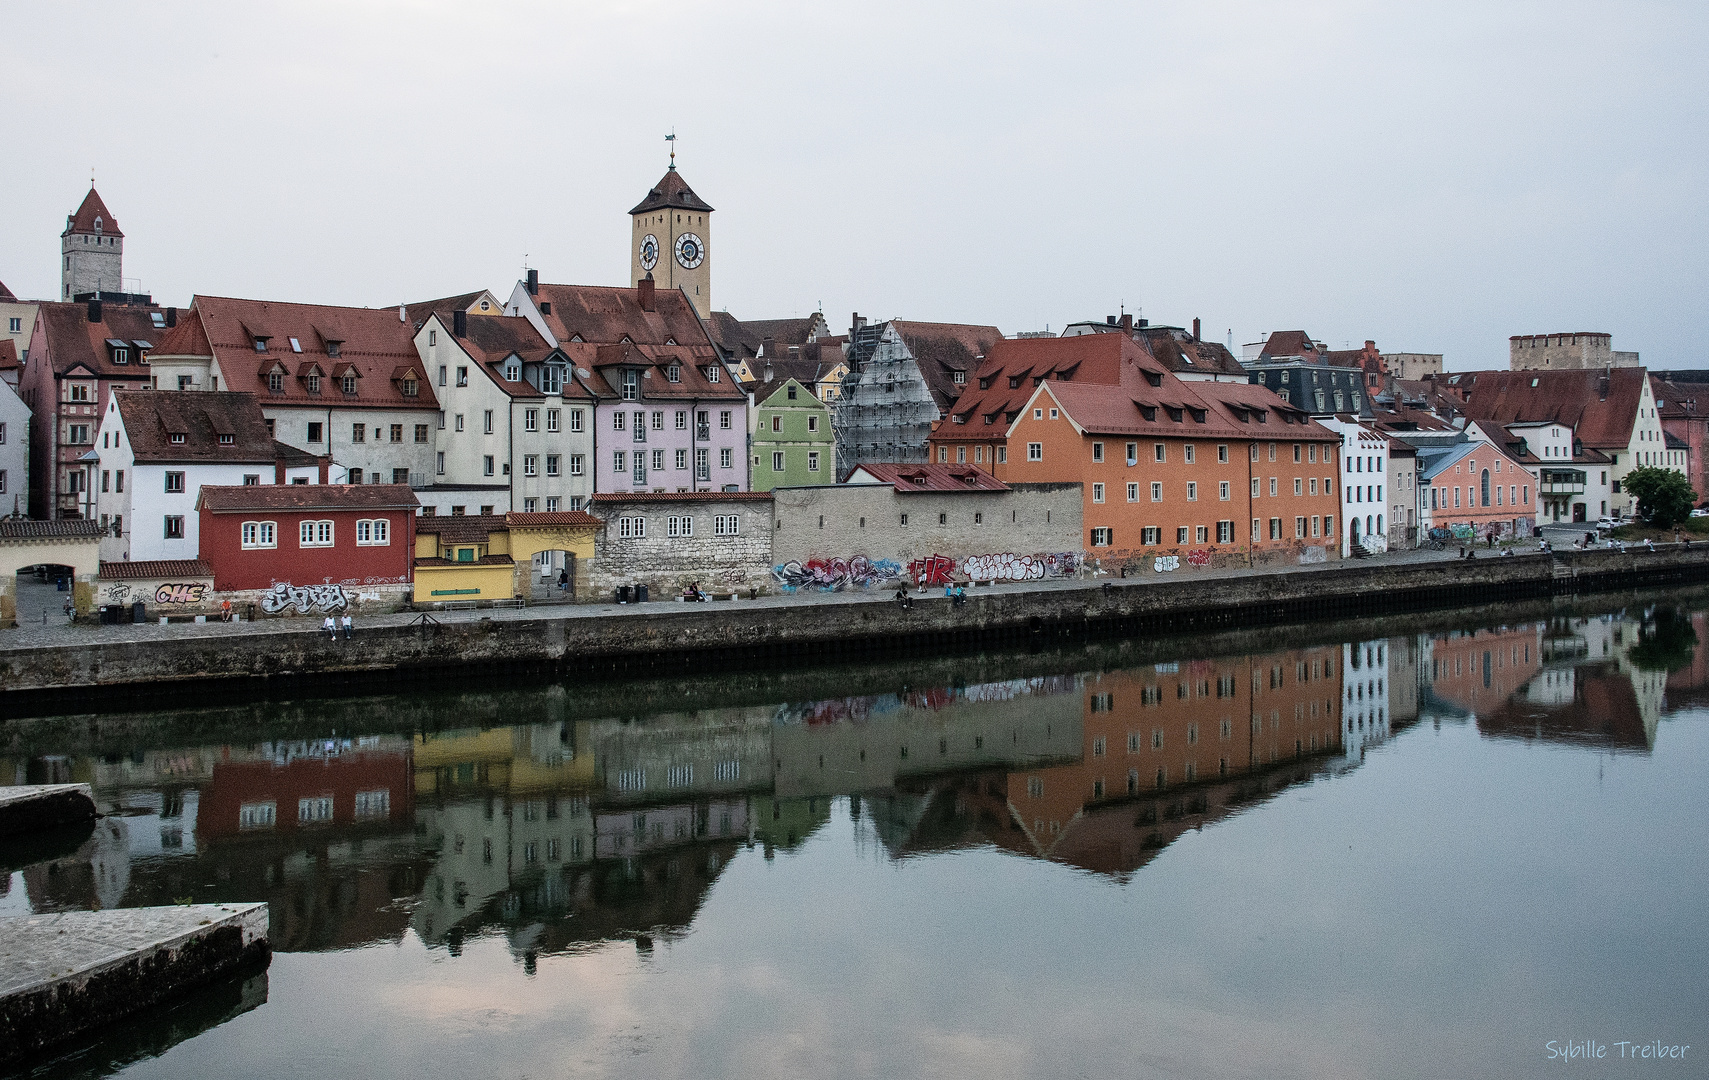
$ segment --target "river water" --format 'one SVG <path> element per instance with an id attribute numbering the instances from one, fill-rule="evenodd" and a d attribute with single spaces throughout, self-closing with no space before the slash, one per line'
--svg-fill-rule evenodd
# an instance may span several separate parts
<path id="1" fill-rule="evenodd" d="M 0 781 L 91 783 L 105 816 L 88 830 L 0 850 L 0 914 L 225 900 L 269 902 L 274 956 L 268 971 L 226 981 L 33 1070 L 42 1077 L 973 1077 L 1472 1077 L 1709 1075 L 1709 599 L 1695 595 L 1537 608 L 1385 623 L 866 666 L 566 687 L 476 688 L 468 692 L 11 722 Z M 1684 1057 L 1632 1058 L 1657 1040 Z M 1588 1041 L 1603 1058 L 1560 1058 Z"/>

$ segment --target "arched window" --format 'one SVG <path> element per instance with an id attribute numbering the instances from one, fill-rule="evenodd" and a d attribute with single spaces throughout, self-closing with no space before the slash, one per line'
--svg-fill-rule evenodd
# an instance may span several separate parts
<path id="1" fill-rule="evenodd" d="M 1490 506 L 1490 473 L 1488 469 L 1483 469 L 1481 476 L 1481 506 L 1486 507 Z"/>

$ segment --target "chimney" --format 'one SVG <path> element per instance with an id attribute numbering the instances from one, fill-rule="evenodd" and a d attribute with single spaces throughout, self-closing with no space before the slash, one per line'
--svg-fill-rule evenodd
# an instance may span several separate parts
<path id="1" fill-rule="evenodd" d="M 460 309 L 453 312 L 453 324 L 452 331 L 455 337 L 467 337 L 467 312 Z"/>
<path id="2" fill-rule="evenodd" d="M 1201 320 L 1196 316 L 1193 321 L 1193 326 L 1192 337 L 1194 341 L 1200 340 L 1201 326 Z"/>
<path id="3" fill-rule="evenodd" d="M 527 292 L 532 296 L 538 295 L 538 270 L 531 268 L 527 270 L 526 286 Z"/>
<path id="4" fill-rule="evenodd" d="M 332 459 L 328 456 L 319 456 L 317 459 L 319 482 L 323 486 L 329 484 L 329 467 Z"/>
<path id="5" fill-rule="evenodd" d="M 90 323 L 98 324 L 103 321 L 102 312 L 102 303 L 98 296 L 90 299 L 87 303 L 87 318 Z"/>
<path id="6" fill-rule="evenodd" d="M 769 360 L 776 355 L 776 347 L 775 338 L 771 336 L 766 336 L 762 339 L 761 354 Z"/>
<path id="7" fill-rule="evenodd" d="M 176 307 L 167 307 L 165 318 L 167 328 L 174 328 L 177 324 L 177 320 L 178 312 Z"/>
<path id="8" fill-rule="evenodd" d="M 1121 333 L 1131 335 L 1133 328 L 1133 315 L 1124 313 L 1121 317 L 1120 324 Z"/>
<path id="9" fill-rule="evenodd" d="M 865 320 L 855 311 L 851 316 L 851 335 L 855 332 L 860 330 L 865 324 Z"/>
<path id="10" fill-rule="evenodd" d="M 646 276 L 637 286 L 639 305 L 643 311 L 651 312 L 655 310 L 655 293 L 656 285 L 652 273 L 648 272 Z"/>
<path id="11" fill-rule="evenodd" d="M 407 323 L 407 313 L 405 305 L 400 304 L 398 310 L 398 316 L 400 323 Z"/>
<path id="12" fill-rule="evenodd" d="M 1609 390 L 1610 380 L 1606 374 L 1598 378 L 1598 385 L 1599 401 L 1606 401 Z"/>

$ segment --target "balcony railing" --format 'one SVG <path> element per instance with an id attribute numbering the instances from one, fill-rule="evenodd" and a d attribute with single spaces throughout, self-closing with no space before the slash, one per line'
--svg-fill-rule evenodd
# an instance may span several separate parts
<path id="1" fill-rule="evenodd" d="M 1556 481 L 1539 482 L 1539 494 L 1544 495 L 1578 495 L 1585 493 L 1586 485 L 1582 482 Z"/>

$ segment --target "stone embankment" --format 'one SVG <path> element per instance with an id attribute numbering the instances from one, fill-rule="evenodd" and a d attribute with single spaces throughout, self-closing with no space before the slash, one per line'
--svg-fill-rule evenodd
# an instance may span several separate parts
<path id="1" fill-rule="evenodd" d="M 193 905 L 86 912 L 78 911 L 0 918 L 0 1067 L 7 1066 L 235 971 L 262 965 L 269 959 L 267 904 Z"/>
<path id="2" fill-rule="evenodd" d="M 14 786 L 0 787 L 0 838 L 37 833 L 63 826 L 93 821 L 98 813 L 88 784 L 70 784 Z"/>
<path id="3" fill-rule="evenodd" d="M 979 647 L 1027 647 L 1078 638 L 1206 632 L 1317 620 L 1375 616 L 1709 580 L 1709 546 L 1669 547 L 1654 551 L 1595 551 L 1382 565 L 1357 564 L 1222 576 L 1098 580 L 1033 589 L 976 590 L 960 605 L 940 596 L 917 596 L 906 609 L 885 595 L 808 600 L 551 608 L 458 621 L 370 624 L 353 640 L 334 643 L 301 627 L 171 638 L 86 641 L 0 650 L 0 715 L 40 715 L 204 704 L 240 697 L 378 692 L 487 676 L 577 676 L 718 671 L 845 659 L 920 655 Z"/>

